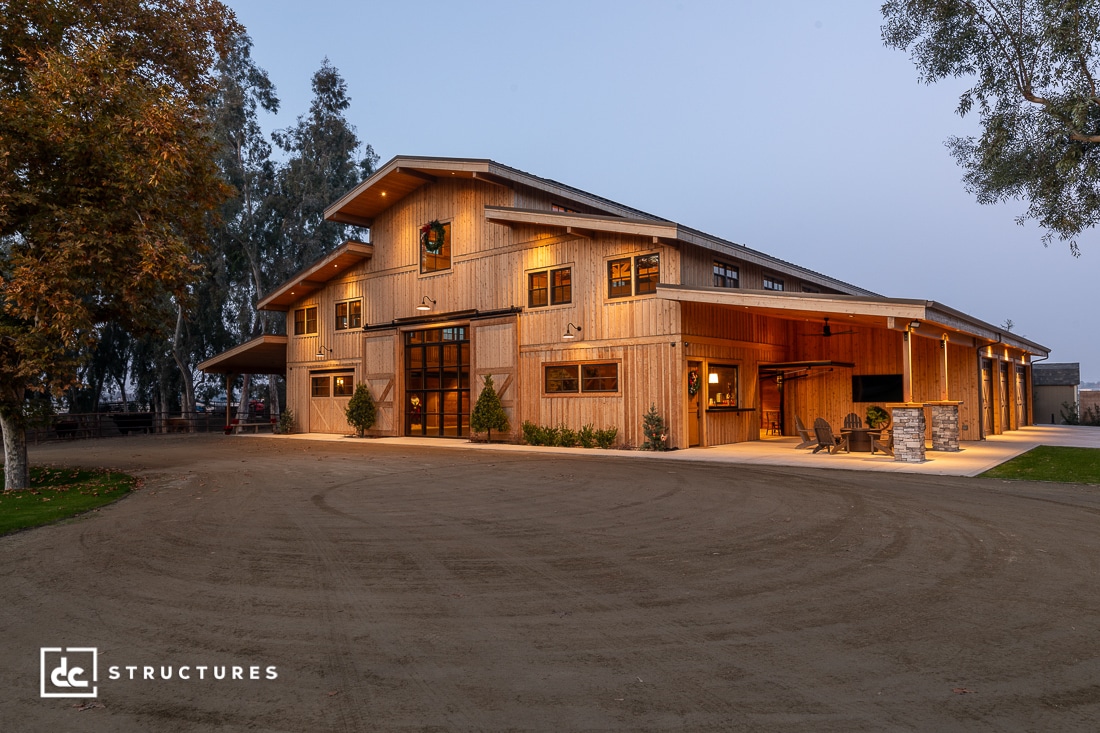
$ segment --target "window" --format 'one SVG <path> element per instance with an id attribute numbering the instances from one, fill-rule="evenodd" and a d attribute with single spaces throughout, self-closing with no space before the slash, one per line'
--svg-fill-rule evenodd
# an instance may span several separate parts
<path id="1" fill-rule="evenodd" d="M 566 304 L 571 302 L 571 267 L 553 269 L 528 273 L 528 307 L 532 308 L 545 306 Z"/>
<path id="2" fill-rule="evenodd" d="M 636 274 L 635 295 L 655 293 L 659 278 L 659 254 L 654 253 L 648 255 L 640 256 L 635 259 L 635 270 Z"/>
<path id="3" fill-rule="evenodd" d="M 714 282 L 713 283 L 714 287 L 731 288 L 735 288 L 739 287 L 739 270 L 736 266 L 721 262 L 715 261 L 713 265 Z"/>
<path id="4" fill-rule="evenodd" d="M 335 304 L 335 330 L 343 330 L 362 327 L 362 300 L 355 300 Z"/>
<path id="5" fill-rule="evenodd" d="M 544 393 L 549 394 L 566 394 L 618 392 L 618 362 L 609 363 L 589 363 L 553 364 L 544 366 Z"/>
<path id="6" fill-rule="evenodd" d="M 805 293 L 819 293 L 821 292 L 820 288 L 816 286 L 803 283 L 801 286 L 801 291 Z"/>
<path id="7" fill-rule="evenodd" d="M 763 289 L 775 291 L 784 291 L 784 282 L 781 278 L 771 275 L 765 274 L 763 277 Z"/>
<path id="8" fill-rule="evenodd" d="M 294 331 L 295 335 L 316 334 L 318 331 L 317 306 L 295 309 L 295 327 Z"/>
<path id="9" fill-rule="evenodd" d="M 608 261 L 608 298 L 628 297 L 632 295 L 631 284 L 631 258 L 625 258 Z"/>
<path id="10" fill-rule="evenodd" d="M 571 268 L 562 268 L 551 271 L 551 304 L 556 305 L 563 304 L 571 302 Z"/>
<path id="11" fill-rule="evenodd" d="M 354 394 L 354 380 L 352 375 L 337 375 L 333 377 L 333 397 L 350 396 Z"/>
<path id="12" fill-rule="evenodd" d="M 330 377 L 326 376 L 320 377 L 311 377 L 311 396 L 315 398 L 322 397 L 329 397 Z"/>
<path id="13" fill-rule="evenodd" d="M 548 304 L 548 289 L 549 276 L 547 271 L 530 273 L 528 277 L 528 307 L 532 308 L 544 306 Z"/>
<path id="14" fill-rule="evenodd" d="M 708 370 L 708 407 L 738 407 L 738 366 L 732 365 L 710 364 Z"/>
<path id="15" fill-rule="evenodd" d="M 419 231 L 417 233 L 420 251 L 420 273 L 427 273 L 443 271 L 451 268 L 451 223 L 443 223 L 444 240 L 442 245 L 437 253 L 430 253 L 421 239 Z"/>
<path id="16" fill-rule="evenodd" d="M 553 203 L 551 206 L 551 210 L 555 212 L 566 213 L 581 213 L 577 211 L 559 204 Z"/>
<path id="17" fill-rule="evenodd" d="M 621 258 L 608 261 L 608 298 L 617 298 L 654 293 L 659 280 L 659 253 L 652 253 L 629 258 Z"/>
<path id="18" fill-rule="evenodd" d="M 467 326 L 454 326 L 408 332 L 404 335 L 405 387 L 404 410 L 406 435 L 460 436 L 469 434 L 470 400 L 470 344 Z"/>

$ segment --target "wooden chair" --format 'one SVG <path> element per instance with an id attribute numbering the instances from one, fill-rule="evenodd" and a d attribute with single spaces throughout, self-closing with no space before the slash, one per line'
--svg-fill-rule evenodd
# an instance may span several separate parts
<path id="1" fill-rule="evenodd" d="M 817 444 L 817 439 L 805 426 L 802 422 L 799 416 L 795 415 L 795 424 L 798 435 L 801 441 L 796 447 L 798 449 L 806 448 Z"/>
<path id="2" fill-rule="evenodd" d="M 850 453 L 848 434 L 842 434 L 838 436 L 833 433 L 831 426 L 827 421 L 820 417 L 815 420 L 815 426 L 814 430 L 817 438 L 817 446 L 813 451 L 814 454 L 823 449 L 832 454 L 835 454 L 841 450 Z"/>
<path id="3" fill-rule="evenodd" d="M 862 420 L 858 414 L 854 413 L 850 413 L 843 419 L 843 428 L 847 430 L 858 430 L 863 428 Z"/>
<path id="4" fill-rule="evenodd" d="M 885 455 L 894 456 L 893 443 L 893 434 L 891 428 L 888 426 L 880 430 L 869 433 L 871 441 L 871 452 L 873 456 L 878 451 L 882 451 Z"/>

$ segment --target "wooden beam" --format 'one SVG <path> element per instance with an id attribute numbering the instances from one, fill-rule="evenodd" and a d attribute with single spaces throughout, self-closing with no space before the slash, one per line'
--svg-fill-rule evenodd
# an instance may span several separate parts
<path id="1" fill-rule="evenodd" d="M 400 174 L 422 180 L 431 183 L 435 183 L 438 179 L 437 177 L 411 168 L 403 167 L 397 167 L 394 172 Z"/>
<path id="2" fill-rule="evenodd" d="M 498 177 L 492 174 L 474 171 L 472 174 L 473 179 L 502 187 L 510 190 L 514 188 L 512 183 Z"/>
<path id="3" fill-rule="evenodd" d="M 335 212 L 327 219 L 330 221 L 368 228 L 373 227 L 373 219 L 364 217 L 361 217 L 341 212 Z"/>
<path id="4" fill-rule="evenodd" d="M 912 356 L 910 331 L 907 328 L 903 335 L 903 402 L 908 403 L 913 403 L 912 376 Z"/>
<path id="5" fill-rule="evenodd" d="M 591 239 L 591 232 L 587 232 L 578 228 L 572 227 L 565 227 L 566 234 L 580 238 L 587 239 Z"/>

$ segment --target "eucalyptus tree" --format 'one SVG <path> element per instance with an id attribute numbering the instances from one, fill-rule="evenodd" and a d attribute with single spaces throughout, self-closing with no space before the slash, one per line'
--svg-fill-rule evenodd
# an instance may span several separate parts
<path id="1" fill-rule="evenodd" d="M 981 135 L 951 137 L 946 145 L 964 172 L 965 186 L 984 205 L 1018 198 L 1028 204 L 1018 223 L 1035 219 L 1045 230 L 1044 245 L 1056 238 L 1067 243 L 1073 255 L 1079 255 L 1078 237 L 1100 221 L 1100 95 L 1096 84 L 1100 69 L 1100 4 L 1095 0 L 890 0 L 882 5 L 884 43 L 910 52 L 922 82 L 933 83 L 949 77 L 965 78 L 972 85 L 961 94 L 956 112 L 963 116 L 977 109 L 981 124 Z"/>

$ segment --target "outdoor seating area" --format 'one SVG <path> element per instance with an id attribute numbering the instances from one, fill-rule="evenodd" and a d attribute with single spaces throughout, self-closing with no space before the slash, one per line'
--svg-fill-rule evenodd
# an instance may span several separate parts
<path id="1" fill-rule="evenodd" d="M 843 418 L 843 426 L 839 433 L 833 430 L 832 425 L 822 417 L 815 418 L 813 432 L 807 429 L 799 416 L 795 416 L 795 426 L 801 441 L 795 446 L 796 450 L 813 447 L 813 454 L 823 451 L 832 455 L 840 453 L 868 453 L 875 455 L 880 453 L 886 456 L 894 457 L 892 428 L 889 421 L 877 427 L 865 426 L 861 417 L 854 413 L 850 413 Z"/>

